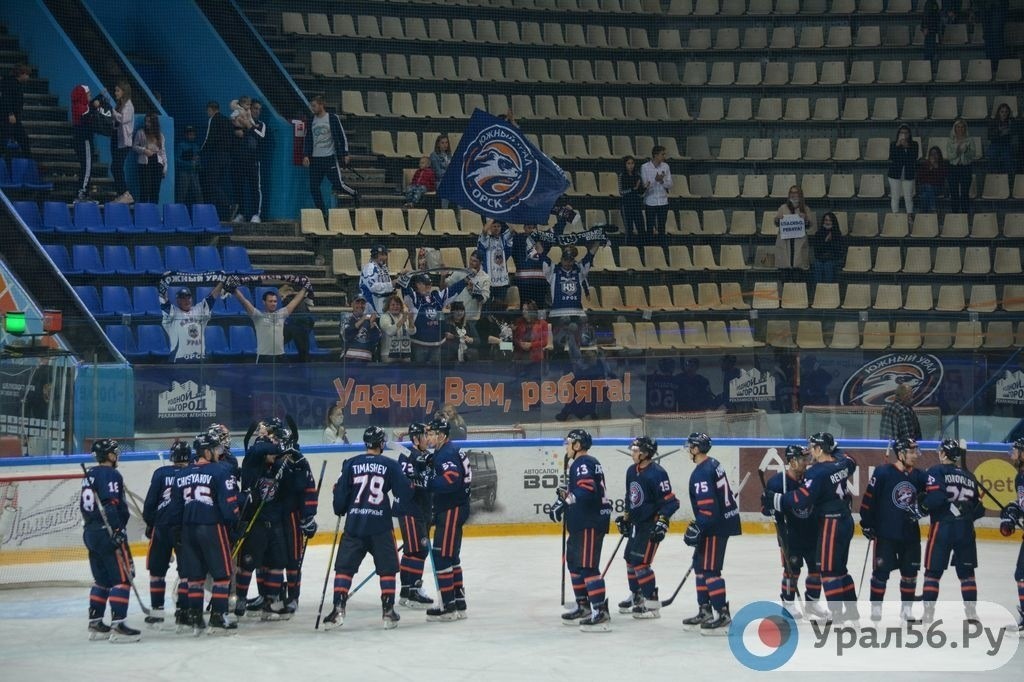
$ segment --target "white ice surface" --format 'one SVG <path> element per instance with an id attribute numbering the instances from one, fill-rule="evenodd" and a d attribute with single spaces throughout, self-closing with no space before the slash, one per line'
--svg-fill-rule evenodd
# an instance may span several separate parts
<path id="1" fill-rule="evenodd" d="M 293 621 L 276 623 L 243 622 L 237 637 L 194 637 L 144 630 L 142 643 L 122 645 L 88 641 L 86 630 L 87 589 L 59 588 L 0 590 L 0 678 L 8 682 L 55 680 L 291 680 L 495 680 L 617 680 L 711 680 L 721 682 L 773 675 L 749 670 L 734 660 L 725 637 L 712 638 L 682 631 L 680 620 L 696 611 L 692 578 L 660 620 L 639 621 L 613 613 L 613 632 L 588 635 L 559 622 L 559 536 L 466 539 L 462 550 L 470 618 L 453 623 L 426 623 L 422 612 L 401 609 L 401 627 L 388 632 L 382 628 L 376 578 L 350 601 L 345 627 L 329 633 L 313 631 L 329 553 L 328 545 L 309 547 L 300 609 Z M 724 571 L 733 612 L 753 600 L 777 598 L 779 570 L 774 536 L 752 535 L 731 540 Z M 1012 576 L 1018 550 L 1017 543 L 980 542 L 979 599 L 998 602 L 1015 611 L 1016 593 Z M 684 574 L 690 552 L 675 533 L 664 542 L 654 563 L 663 600 L 668 597 Z M 955 674 L 956 680 L 1024 680 L 1024 645 L 1009 665 L 997 671 L 971 675 Z M 624 563 L 617 558 L 608 576 L 610 599 L 615 603 L 626 595 Z M 866 544 L 859 536 L 851 548 L 850 573 L 859 581 Z M 950 674 L 886 675 L 886 680 L 950 680 Z M 950 571 L 943 580 L 941 598 L 958 598 L 958 583 Z M 827 680 L 864 680 L 865 674 L 846 673 L 840 660 Z M 822 681 L 821 674 L 775 673 L 775 679 Z M 133 597 L 128 622 L 142 629 L 142 616 Z M 886 601 L 898 601 L 898 576 L 891 578 Z M 139 588 L 148 599 L 148 579 L 140 561 Z M 608 535 L 604 550 L 606 561 L 618 536 Z M 371 569 L 367 562 L 356 583 Z"/>

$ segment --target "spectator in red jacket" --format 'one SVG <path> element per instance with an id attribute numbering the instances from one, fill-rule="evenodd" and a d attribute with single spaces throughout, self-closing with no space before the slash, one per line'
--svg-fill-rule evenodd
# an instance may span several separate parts
<path id="1" fill-rule="evenodd" d="M 518 362 L 540 363 L 545 359 L 545 351 L 550 339 L 550 326 L 547 321 L 538 318 L 537 304 L 532 301 L 527 301 L 522 306 L 522 317 L 516 321 L 513 331 L 514 351 L 514 359 Z"/>
<path id="2" fill-rule="evenodd" d="M 937 199 L 943 195 L 946 187 L 948 171 L 948 165 L 943 157 L 941 149 L 937 146 L 933 146 L 929 149 L 927 157 L 921 160 L 917 173 L 917 186 L 921 211 L 931 213 L 936 211 Z"/>
<path id="3" fill-rule="evenodd" d="M 418 168 L 414 175 L 410 184 L 405 193 L 406 203 L 403 205 L 407 208 L 412 208 L 420 201 L 425 193 L 436 191 L 436 176 L 431 166 L 430 157 L 424 156 L 420 158 Z"/>

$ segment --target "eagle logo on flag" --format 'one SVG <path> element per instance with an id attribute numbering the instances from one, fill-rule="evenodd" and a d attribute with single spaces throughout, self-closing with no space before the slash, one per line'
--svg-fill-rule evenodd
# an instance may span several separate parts
<path id="1" fill-rule="evenodd" d="M 531 196 L 536 186 L 538 174 L 536 160 L 532 152 L 518 132 L 507 127 L 495 125 L 484 129 L 471 141 L 463 158 L 462 178 L 464 191 L 474 206 L 483 214 L 496 215 L 507 213 Z"/>

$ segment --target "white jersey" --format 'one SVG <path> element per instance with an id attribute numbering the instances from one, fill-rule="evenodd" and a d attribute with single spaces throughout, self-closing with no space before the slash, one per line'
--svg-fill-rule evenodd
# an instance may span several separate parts
<path id="1" fill-rule="evenodd" d="M 253 322 L 257 345 L 257 363 L 262 356 L 279 356 L 284 355 L 284 323 L 289 314 L 288 310 L 281 308 L 271 313 L 255 310 L 249 315 Z"/>
<path id="2" fill-rule="evenodd" d="M 492 287 L 507 287 L 510 283 L 507 261 L 512 248 L 513 240 L 513 234 L 511 230 L 505 230 L 497 237 L 482 234 L 478 239 L 478 251 L 482 253 L 482 268 L 490 277 Z"/>
<path id="3" fill-rule="evenodd" d="M 386 302 L 394 291 L 394 287 L 387 265 L 382 266 L 371 260 L 362 269 L 359 282 L 359 290 L 367 302 L 368 312 L 374 312 L 382 316 L 387 307 Z"/>
<path id="4" fill-rule="evenodd" d="M 162 326 L 168 337 L 171 353 L 170 358 L 171 362 L 190 361 L 197 361 L 205 358 L 205 329 L 211 317 L 210 307 L 211 297 L 196 304 L 187 312 L 175 305 L 162 301 Z"/>

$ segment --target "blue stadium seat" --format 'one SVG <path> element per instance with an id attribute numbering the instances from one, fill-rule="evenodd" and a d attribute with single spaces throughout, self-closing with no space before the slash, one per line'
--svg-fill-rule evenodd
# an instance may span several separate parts
<path id="1" fill-rule="evenodd" d="M 85 230 L 77 230 L 72 223 L 70 212 L 67 206 L 64 202 L 52 201 L 46 201 L 43 206 L 43 216 L 42 223 L 45 227 L 62 232 L 80 232 Z"/>
<path id="2" fill-rule="evenodd" d="M 153 286 L 133 286 L 133 315 L 138 316 L 162 316 L 162 311 L 160 308 L 159 298 L 157 288 Z"/>
<path id="3" fill-rule="evenodd" d="M 132 315 L 134 308 L 129 296 L 127 288 L 122 286 L 102 286 L 101 291 L 101 298 L 104 314 L 110 316 Z"/>
<path id="4" fill-rule="evenodd" d="M 173 229 L 170 230 L 164 229 L 159 208 L 156 204 L 146 203 L 136 203 L 134 213 L 134 224 L 137 230 L 154 233 L 166 233 L 173 232 Z"/>
<path id="5" fill-rule="evenodd" d="M 137 347 L 140 354 L 144 353 L 151 359 L 166 360 L 170 353 L 167 337 L 163 329 L 160 325 L 154 325 L 144 324 L 137 326 L 136 330 L 137 338 Z"/>
<path id="6" fill-rule="evenodd" d="M 74 290 L 85 306 L 94 316 L 102 316 L 102 305 L 99 296 L 95 287 L 90 285 L 74 286 Z"/>
<path id="7" fill-rule="evenodd" d="M 251 264 L 245 247 L 241 246 L 225 246 L 223 250 L 224 271 L 237 274 L 261 274 L 263 270 L 254 269 Z"/>
<path id="8" fill-rule="evenodd" d="M 163 207 L 163 220 L 164 228 L 178 232 L 202 232 L 193 228 L 191 219 L 186 204 L 174 204 L 165 204 Z"/>
<path id="9" fill-rule="evenodd" d="M 11 180 L 18 185 L 26 189 L 35 190 L 49 191 L 53 189 L 53 183 L 43 181 L 40 176 L 38 166 L 32 158 L 17 157 L 12 159 L 11 172 Z"/>
<path id="10" fill-rule="evenodd" d="M 256 339 L 254 330 L 252 326 L 248 324 L 246 325 L 234 325 L 229 328 L 229 344 L 232 351 L 244 357 L 254 357 L 256 354 Z"/>
<path id="11" fill-rule="evenodd" d="M 135 265 L 137 270 L 141 273 L 156 275 L 162 274 L 166 271 L 161 253 L 158 247 L 153 245 L 135 245 Z"/>
<path id="12" fill-rule="evenodd" d="M 311 356 L 318 357 L 326 357 L 332 355 L 333 351 L 320 348 L 317 343 L 312 329 L 309 333 L 309 352 Z"/>
<path id="13" fill-rule="evenodd" d="M 72 261 L 75 268 L 87 274 L 94 275 L 109 275 L 114 274 L 113 270 L 107 268 L 102 264 L 97 247 L 92 244 L 76 244 L 72 246 Z"/>
<path id="14" fill-rule="evenodd" d="M 38 204 L 33 201 L 16 201 L 12 203 L 18 215 L 28 228 L 34 232 L 50 232 L 53 228 L 44 228 L 43 223 Z"/>
<path id="15" fill-rule="evenodd" d="M 130 209 L 127 204 L 110 202 L 104 206 L 104 221 L 107 228 L 123 234 L 137 234 L 145 232 L 145 228 L 137 228 L 134 223 L 132 218 Z"/>
<path id="16" fill-rule="evenodd" d="M 164 261 L 167 270 L 174 272 L 190 273 L 195 271 L 192 260 L 192 256 L 188 247 L 179 245 L 169 245 L 165 247 L 165 257 Z"/>
<path id="17" fill-rule="evenodd" d="M 74 223 L 75 229 L 79 231 L 96 232 L 107 232 L 112 231 L 106 229 L 103 223 L 98 204 L 93 202 L 78 202 L 74 204 Z"/>
<path id="18" fill-rule="evenodd" d="M 211 293 L 214 287 L 204 286 L 197 286 L 194 291 L 194 303 L 197 304 L 206 299 Z"/>
<path id="19" fill-rule="evenodd" d="M 137 354 L 137 350 L 134 335 L 130 326 L 126 325 L 106 325 L 104 330 L 111 343 L 127 358 L 133 354 Z"/>
<path id="20" fill-rule="evenodd" d="M 205 340 L 206 350 L 208 357 L 221 358 L 235 358 L 239 355 L 231 348 L 223 327 L 211 324 L 206 327 L 205 334 Z"/>
<path id="21" fill-rule="evenodd" d="M 126 275 L 131 275 L 146 274 L 137 270 L 132 262 L 128 247 L 124 245 L 105 245 L 103 248 L 103 261 L 106 268 L 113 271 L 115 274 Z"/>
<path id="22" fill-rule="evenodd" d="M 6 162 L 2 159 L 0 159 L 0 190 L 15 189 L 19 188 L 20 186 L 12 180 L 11 175 Z"/>
<path id="23" fill-rule="evenodd" d="M 53 261 L 57 269 L 65 275 L 74 275 L 81 274 L 81 270 L 76 270 L 72 265 L 69 255 L 66 249 L 63 245 L 44 245 L 44 249 L 49 258 Z"/>
<path id="24" fill-rule="evenodd" d="M 210 204 L 197 204 L 192 206 L 192 224 L 195 229 L 214 234 L 230 234 L 233 230 L 228 226 L 222 225 L 214 205 Z"/>
<path id="25" fill-rule="evenodd" d="M 214 272 L 223 270 L 223 265 L 221 261 L 220 254 L 215 246 L 209 246 L 201 245 L 194 248 L 195 267 L 198 272 Z"/>

